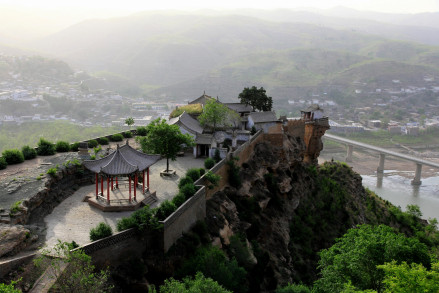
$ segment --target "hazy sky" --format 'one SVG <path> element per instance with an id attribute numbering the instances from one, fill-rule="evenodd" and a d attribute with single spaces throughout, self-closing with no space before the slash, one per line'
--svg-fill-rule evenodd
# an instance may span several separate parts
<path id="1" fill-rule="evenodd" d="M 218 0 L 217 1 L 201 0 L 161 0 L 157 1 L 139 0 L 126 0 L 122 1 L 118 0 L 0 0 L 0 4 L 5 4 L 14 6 L 30 7 L 48 9 L 64 8 L 68 7 L 73 8 L 83 8 L 87 10 L 103 9 L 114 15 L 118 10 L 120 14 L 137 11 L 145 10 L 168 9 L 184 9 L 186 10 L 208 8 L 218 9 L 223 8 L 229 9 L 238 8 L 261 8 L 265 9 L 282 8 L 312 7 L 319 8 L 330 8 L 336 6 L 344 6 L 362 10 L 367 10 L 383 12 L 404 13 L 433 12 L 439 11 L 439 0 L 309 0 L 305 1 L 301 0 Z"/>

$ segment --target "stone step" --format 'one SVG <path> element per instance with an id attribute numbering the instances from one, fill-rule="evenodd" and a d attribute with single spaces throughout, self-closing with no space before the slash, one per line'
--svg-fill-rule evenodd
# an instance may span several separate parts
<path id="1" fill-rule="evenodd" d="M 145 198 L 142 202 L 146 205 L 152 206 L 156 201 L 157 203 L 157 199 L 154 196 L 150 195 L 149 196 Z"/>

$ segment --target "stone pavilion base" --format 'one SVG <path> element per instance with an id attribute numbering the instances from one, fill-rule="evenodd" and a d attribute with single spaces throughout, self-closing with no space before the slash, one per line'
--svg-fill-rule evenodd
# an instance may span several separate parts
<path id="1" fill-rule="evenodd" d="M 124 192 L 117 191 L 117 198 L 115 192 L 111 191 L 110 194 L 110 202 L 101 196 L 95 197 L 97 196 L 87 197 L 86 200 L 91 206 L 95 207 L 104 212 L 112 212 L 133 211 L 138 209 L 146 205 L 150 205 L 154 204 L 157 200 L 156 191 L 148 192 L 147 190 L 144 195 L 140 192 L 137 193 L 135 201 L 132 194 L 131 203 L 129 200 L 129 196 L 128 191 Z"/>

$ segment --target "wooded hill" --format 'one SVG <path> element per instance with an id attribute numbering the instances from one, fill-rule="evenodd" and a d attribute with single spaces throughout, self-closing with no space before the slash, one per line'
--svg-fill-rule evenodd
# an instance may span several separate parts
<path id="1" fill-rule="evenodd" d="M 142 87 L 149 96 L 158 96 L 164 94 L 176 99 L 192 98 L 204 90 L 232 99 L 245 85 L 263 85 L 277 98 L 282 99 L 296 87 L 311 87 L 333 85 L 348 88 L 354 81 L 369 82 L 373 79 L 382 84 L 390 84 L 392 79 L 415 83 L 426 75 L 439 76 L 439 48 L 407 41 L 390 40 L 378 35 L 367 35 L 354 28 L 326 23 L 304 23 L 303 14 L 284 12 L 284 16 L 273 13 L 265 18 L 273 19 L 278 15 L 278 22 L 242 15 L 218 15 L 160 12 L 148 12 L 120 18 L 85 21 L 32 44 L 35 49 L 66 61 L 76 67 L 85 69 L 91 72 L 106 72 Z M 375 26 L 384 31 L 396 25 L 375 22 Z M 438 28 L 418 28 L 411 26 L 411 30 L 431 30 L 428 36 L 432 37 Z M 414 40 L 396 33 L 380 34 L 389 37 Z M 405 31 L 404 27 L 398 27 L 400 31 Z M 374 21 L 364 20 L 368 24 Z"/>

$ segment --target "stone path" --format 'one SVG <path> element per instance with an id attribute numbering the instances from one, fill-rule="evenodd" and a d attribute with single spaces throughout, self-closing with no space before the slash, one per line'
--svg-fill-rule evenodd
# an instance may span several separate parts
<path id="1" fill-rule="evenodd" d="M 52 247 L 56 244 L 58 239 L 69 242 L 74 241 L 81 245 L 89 243 L 89 233 L 90 229 L 96 227 L 100 222 L 104 222 L 108 224 L 116 231 L 116 224 L 118 220 L 131 214 L 131 212 L 109 212 L 105 213 L 97 209 L 90 206 L 87 202 L 83 202 L 84 197 L 88 195 L 94 196 L 95 190 L 95 184 L 81 188 L 71 196 L 62 202 L 54 209 L 52 213 L 46 216 L 44 220 L 47 228 L 46 232 L 46 245 Z M 166 168 L 166 159 L 161 160 L 151 167 L 150 172 L 150 189 L 157 192 L 158 204 L 167 199 L 171 199 L 176 195 L 178 188 L 177 184 L 181 176 L 185 174 L 187 169 L 194 167 L 198 168 L 203 167 L 204 159 L 194 159 L 191 154 L 186 154 L 186 156 L 177 158 L 177 161 L 170 161 L 170 168 L 176 171 L 176 175 L 168 177 L 161 177 L 160 172 Z"/>

